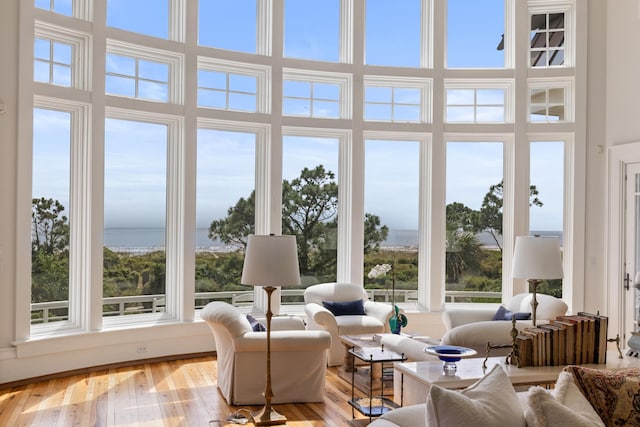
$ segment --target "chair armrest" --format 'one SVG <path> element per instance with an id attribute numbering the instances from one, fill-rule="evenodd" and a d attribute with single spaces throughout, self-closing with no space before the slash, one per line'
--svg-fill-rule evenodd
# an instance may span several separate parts
<path id="1" fill-rule="evenodd" d="M 306 331 L 295 330 L 293 331 L 272 331 L 270 335 L 271 352 L 319 351 L 323 351 L 329 348 L 331 340 L 329 333 L 322 331 Z M 266 332 L 249 332 L 240 337 L 236 338 L 233 342 L 235 352 L 266 352 Z"/>
<path id="2" fill-rule="evenodd" d="M 364 304 L 364 309 L 367 316 L 373 317 L 379 320 L 388 327 L 388 322 L 392 315 L 393 311 L 393 306 L 390 304 L 378 302 L 367 300 Z"/>
<path id="3" fill-rule="evenodd" d="M 304 307 L 309 325 L 309 329 L 324 329 L 330 332 L 333 332 L 337 334 L 338 326 L 334 315 L 329 310 L 317 303 L 307 303 Z"/>
<path id="4" fill-rule="evenodd" d="M 483 321 L 491 321 L 496 312 L 494 309 L 482 309 L 479 308 L 475 309 L 447 309 L 442 314 L 442 318 L 447 330 L 454 328 L 461 325 Z"/>

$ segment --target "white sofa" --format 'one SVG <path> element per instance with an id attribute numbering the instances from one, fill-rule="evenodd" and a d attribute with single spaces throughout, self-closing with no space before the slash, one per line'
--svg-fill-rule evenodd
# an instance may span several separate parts
<path id="1" fill-rule="evenodd" d="M 492 308 L 458 309 L 445 309 L 442 317 L 447 330 L 441 341 L 441 344 L 462 346 L 474 349 L 484 356 L 488 342 L 494 345 L 511 344 L 512 340 L 510 334 L 513 322 L 504 320 L 492 320 L 497 310 Z M 537 294 L 535 298 L 538 302 L 537 315 L 537 324 L 546 323 L 550 320 L 567 313 L 568 306 L 564 301 L 549 295 Z M 521 313 L 531 312 L 531 306 L 532 294 L 522 293 L 514 296 L 505 306 L 508 311 Z M 520 329 L 533 325 L 530 320 L 518 320 L 515 326 Z M 509 348 L 492 350 L 491 355 L 506 355 L 510 350 Z"/>
<path id="2" fill-rule="evenodd" d="M 232 306 L 224 302 L 216 301 L 207 304 L 201 313 L 201 318 L 206 321 L 214 336 L 217 355 L 218 387 L 229 404 L 236 405 L 254 405 L 263 404 L 266 379 L 266 332 L 254 332 L 246 316 Z M 271 327 L 271 371 L 273 396 L 272 403 L 322 402 L 325 397 L 326 354 L 331 342 L 330 334 L 323 331 L 306 331 L 303 320 L 277 316 L 272 318 Z"/>
<path id="3" fill-rule="evenodd" d="M 328 354 L 328 362 L 329 366 L 343 365 L 345 359 L 346 349 L 339 339 L 339 335 L 370 334 L 389 332 L 389 320 L 392 314 L 393 308 L 390 304 L 376 302 L 369 300 L 363 287 L 357 284 L 343 283 L 323 283 L 310 286 L 304 291 L 305 312 L 308 324 L 306 329 L 313 330 L 325 330 L 331 335 L 331 344 Z M 336 316 L 329 310 L 323 306 L 323 302 L 350 302 L 359 300 L 364 300 L 364 315 L 342 315 Z"/>
<path id="4" fill-rule="evenodd" d="M 500 366 L 496 365 L 487 375 L 473 385 L 463 390 L 446 390 L 434 384 L 430 390 L 425 403 L 403 407 L 389 411 L 369 424 L 372 427 L 441 427 L 456 426 L 511 427 L 599 427 L 605 425 L 598 413 L 577 386 L 571 373 L 562 371 L 554 389 L 550 390 L 534 386 L 527 391 L 516 393 L 508 378 Z"/>

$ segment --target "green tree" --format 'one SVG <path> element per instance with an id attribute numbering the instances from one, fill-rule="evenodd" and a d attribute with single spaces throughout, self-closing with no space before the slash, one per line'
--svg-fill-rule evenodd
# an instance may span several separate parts
<path id="1" fill-rule="evenodd" d="M 503 235 L 503 180 L 500 183 L 490 186 L 489 191 L 485 194 L 480 210 L 474 210 L 458 202 L 449 203 L 446 207 L 447 230 L 461 230 L 475 233 L 486 232 L 491 236 L 499 250 L 502 251 L 499 237 Z M 529 186 L 529 206 L 543 206 L 542 201 L 538 198 L 539 192 L 534 184 Z"/>
<path id="2" fill-rule="evenodd" d="M 386 225 L 382 225 L 379 216 L 368 213 L 365 213 L 364 234 L 365 238 L 364 245 L 364 255 L 380 249 L 380 244 L 387 239 L 389 230 Z"/>
<path id="3" fill-rule="evenodd" d="M 325 169 L 321 164 L 312 169 L 304 168 L 299 176 L 291 181 L 283 180 L 282 189 L 282 226 L 283 234 L 296 235 L 300 268 L 302 273 L 315 272 L 324 272 L 328 275 L 335 274 L 335 256 L 337 236 L 338 189 L 334 172 Z M 247 236 L 255 231 L 255 192 L 252 192 L 248 199 L 241 198 L 234 206 L 229 208 L 226 217 L 211 223 L 208 234 L 210 239 L 218 238 L 226 244 L 237 244 L 245 246 Z M 380 225 L 380 219 L 375 215 L 365 213 L 365 252 L 373 250 L 388 236 L 388 227 Z"/>
<path id="4" fill-rule="evenodd" d="M 31 298 L 32 302 L 42 302 L 68 300 L 69 268 L 69 230 L 68 219 L 63 213 L 65 208 L 58 200 L 43 198 L 32 198 L 32 287 Z M 57 313 L 62 315 L 66 313 Z"/>
<path id="5" fill-rule="evenodd" d="M 255 189 L 247 199 L 241 197 L 233 207 L 228 208 L 227 215 L 224 219 L 216 220 L 212 221 L 208 231 L 208 237 L 213 240 L 217 238 L 227 245 L 231 244 L 246 247 L 247 235 L 254 233 L 255 227 Z"/>
<path id="6" fill-rule="evenodd" d="M 338 206 L 338 186 L 335 182 L 335 174 L 325 169 L 321 164 L 314 169 L 303 168 L 300 176 L 291 181 L 283 180 L 282 191 L 282 222 L 283 234 L 295 235 L 297 239 L 300 270 L 304 274 L 313 270 L 311 263 L 312 251 L 326 248 L 328 243 L 328 229 L 335 228 Z"/>
<path id="7" fill-rule="evenodd" d="M 446 276 L 447 283 L 459 283 L 464 272 L 469 269 L 477 269 L 480 267 L 485 255 L 481 243 L 474 233 L 458 229 L 447 231 L 445 262 Z"/>
<path id="8" fill-rule="evenodd" d="M 69 231 L 68 218 L 63 213 L 65 208 L 58 200 L 42 198 L 32 198 L 32 252 L 43 252 L 47 254 L 53 254 L 68 250 L 69 238 Z"/>

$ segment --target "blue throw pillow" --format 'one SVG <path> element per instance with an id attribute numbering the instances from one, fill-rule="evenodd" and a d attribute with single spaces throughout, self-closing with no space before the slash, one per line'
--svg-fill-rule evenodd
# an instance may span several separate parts
<path id="1" fill-rule="evenodd" d="M 531 313 L 525 312 L 513 312 L 507 311 L 505 314 L 504 320 L 511 320 L 515 317 L 515 320 L 529 320 L 531 317 Z"/>
<path id="2" fill-rule="evenodd" d="M 493 318 L 493 320 L 507 320 L 511 321 L 515 316 L 515 320 L 529 320 L 531 316 L 531 313 L 525 312 L 512 312 L 508 310 L 503 306 L 501 305 L 498 309 Z"/>
<path id="3" fill-rule="evenodd" d="M 505 320 L 505 313 L 509 312 L 508 311 L 503 305 L 500 305 L 497 311 L 494 315 L 492 320 Z"/>
<path id="4" fill-rule="evenodd" d="M 342 302 L 324 301 L 322 302 L 323 306 L 333 313 L 334 316 L 349 315 L 365 315 L 364 306 L 364 302 L 361 298 L 360 300 Z"/>
<path id="5" fill-rule="evenodd" d="M 266 330 L 265 326 L 256 319 L 250 314 L 247 314 L 246 317 L 250 324 L 254 332 L 262 332 L 266 331 Z"/>

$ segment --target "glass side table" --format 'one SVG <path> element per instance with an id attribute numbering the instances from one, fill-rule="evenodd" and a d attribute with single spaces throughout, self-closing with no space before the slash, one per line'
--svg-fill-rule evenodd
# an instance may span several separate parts
<path id="1" fill-rule="evenodd" d="M 373 379 L 374 364 L 378 364 L 394 362 L 401 362 L 406 360 L 405 355 L 380 347 L 359 348 L 353 347 L 348 352 L 352 357 L 355 363 L 355 358 L 369 364 L 370 379 L 368 392 L 366 396 L 356 397 L 355 384 L 355 368 L 352 372 L 352 379 L 351 383 L 352 391 L 352 396 L 348 403 L 352 406 L 352 417 L 355 418 L 355 410 L 368 417 L 370 422 L 372 418 L 380 416 L 387 412 L 400 406 L 391 399 L 384 396 L 384 385 L 381 384 L 379 395 L 373 395 Z M 384 375 L 379 379 L 382 383 L 384 380 Z"/>

